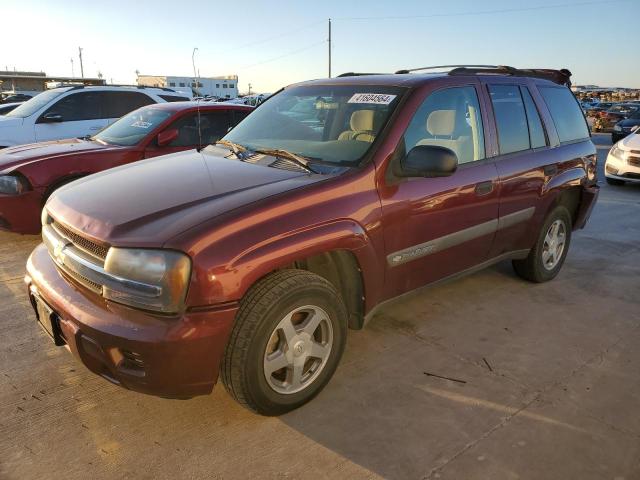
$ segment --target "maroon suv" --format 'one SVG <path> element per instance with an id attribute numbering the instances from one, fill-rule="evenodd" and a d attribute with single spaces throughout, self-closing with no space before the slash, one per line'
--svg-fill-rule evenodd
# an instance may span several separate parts
<path id="1" fill-rule="evenodd" d="M 538 283 L 556 277 L 567 255 L 572 232 L 585 226 L 598 194 L 595 175 L 596 152 L 579 106 L 567 86 L 570 73 L 562 71 L 461 67 L 445 73 L 351 74 L 289 86 L 267 100 L 216 145 L 100 173 L 58 190 L 48 202 L 42 218 L 44 243 L 30 256 L 26 281 L 39 322 L 58 345 L 64 345 L 95 373 L 125 388 L 166 397 L 188 397 L 209 393 L 220 375 L 230 394 L 245 406 L 263 414 L 281 414 L 313 398 L 329 381 L 342 355 L 348 328 L 360 330 L 380 305 L 409 291 L 508 259 L 519 276 Z"/>

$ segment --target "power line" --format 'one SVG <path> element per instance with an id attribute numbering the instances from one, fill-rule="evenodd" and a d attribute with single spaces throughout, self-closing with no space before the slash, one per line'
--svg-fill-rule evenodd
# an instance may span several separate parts
<path id="1" fill-rule="evenodd" d="M 252 68 L 264 64 L 268 63 L 290 56 L 297 54 L 315 47 L 322 44 L 326 44 L 326 40 L 322 40 L 322 41 L 312 44 L 290 52 L 286 54 L 266 60 L 257 63 L 244 66 L 235 70 L 242 70 Z"/>
<path id="2" fill-rule="evenodd" d="M 569 3 L 555 4 L 526 7 L 511 8 L 488 10 L 481 10 L 465 12 L 449 13 L 438 13 L 422 15 L 390 16 L 354 17 L 336 17 L 335 20 L 343 21 L 378 20 L 389 20 L 412 19 L 450 17 L 466 16 L 485 15 L 510 13 L 562 8 L 617 3 L 630 1 L 628 0 L 596 0 L 592 1 L 588 1 Z"/>
<path id="3" fill-rule="evenodd" d="M 325 22 L 325 20 L 319 20 L 304 25 L 294 29 L 288 29 L 284 32 L 280 34 L 273 36 L 260 40 L 255 41 L 240 45 L 241 46 L 234 47 L 234 50 L 238 50 L 257 45 L 265 43 L 288 36 L 319 24 Z"/>

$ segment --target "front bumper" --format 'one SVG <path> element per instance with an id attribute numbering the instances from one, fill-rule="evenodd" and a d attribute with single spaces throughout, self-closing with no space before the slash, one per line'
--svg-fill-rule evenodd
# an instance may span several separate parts
<path id="1" fill-rule="evenodd" d="M 40 220 L 42 205 L 42 192 L 39 190 L 31 190 L 18 195 L 6 195 L 0 194 L 0 229 L 22 234 L 39 234 L 41 227 Z"/>
<path id="2" fill-rule="evenodd" d="M 640 183 L 640 154 L 635 154 L 627 153 L 626 157 L 622 159 L 609 154 L 605 163 L 604 172 L 605 170 L 605 176 L 609 178 L 630 182 Z"/>
<path id="3" fill-rule="evenodd" d="M 55 313 L 59 331 L 66 348 L 92 372 L 127 389 L 168 398 L 187 398 L 211 392 L 217 380 L 221 359 L 233 325 L 237 307 L 236 303 L 200 312 L 188 312 L 178 318 L 164 318 L 113 303 L 79 286 L 59 272 L 44 245 L 39 245 L 28 259 L 25 282 L 33 305 L 37 294 Z"/>

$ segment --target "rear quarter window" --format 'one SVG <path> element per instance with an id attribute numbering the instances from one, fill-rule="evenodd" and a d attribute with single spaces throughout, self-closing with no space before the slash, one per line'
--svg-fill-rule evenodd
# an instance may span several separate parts
<path id="1" fill-rule="evenodd" d="M 561 142 L 569 142 L 589 138 L 589 132 L 582 112 L 574 96 L 567 88 L 561 87 L 548 87 L 544 86 L 538 88 L 549 110 Z"/>
<path id="2" fill-rule="evenodd" d="M 167 102 L 175 102 L 188 101 L 191 100 L 187 97 L 177 96 L 164 95 L 160 95 L 158 96 Z"/>

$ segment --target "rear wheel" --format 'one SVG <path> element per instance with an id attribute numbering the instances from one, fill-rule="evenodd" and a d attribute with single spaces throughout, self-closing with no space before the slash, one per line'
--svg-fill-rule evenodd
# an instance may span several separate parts
<path id="1" fill-rule="evenodd" d="M 557 206 L 548 216 L 541 229 L 535 245 L 525 259 L 513 261 L 513 266 L 517 274 L 527 280 L 538 283 L 551 280 L 559 273 L 567 254 L 571 237 L 572 225 L 570 213 L 564 206 Z"/>
<path id="2" fill-rule="evenodd" d="M 605 177 L 607 184 L 615 186 L 620 186 L 625 184 L 626 183 L 622 180 L 620 180 L 608 177 Z"/>
<path id="3" fill-rule="evenodd" d="M 244 298 L 236 317 L 236 322 L 226 349 L 222 369 L 222 379 L 228 392 L 241 404 L 258 413 L 266 415 L 279 415 L 299 407 L 317 395 L 329 381 L 338 364 L 345 346 L 347 327 L 347 312 L 343 302 L 333 285 L 323 278 L 310 272 L 292 269 L 275 272 L 257 283 Z"/>

